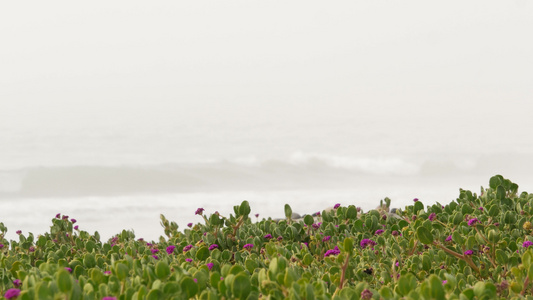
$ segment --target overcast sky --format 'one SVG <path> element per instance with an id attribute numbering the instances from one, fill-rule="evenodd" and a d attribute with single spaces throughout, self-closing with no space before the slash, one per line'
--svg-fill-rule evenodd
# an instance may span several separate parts
<path id="1" fill-rule="evenodd" d="M 470 118 L 482 123 L 486 118 L 529 119 L 533 92 L 533 3 L 526 1 L 247 1 L 6 1 L 0 5 L 0 129 L 31 123 L 60 128 L 66 126 L 92 126 L 96 117 L 126 124 L 144 119 L 153 120 L 163 117 L 174 117 L 188 122 L 217 121 L 295 120 L 304 122 L 352 117 L 356 111 L 363 118 L 376 116 L 393 117 L 399 114 L 442 120 L 457 117 L 462 123 Z M 518 125 L 532 125 L 531 121 L 521 121 Z"/>

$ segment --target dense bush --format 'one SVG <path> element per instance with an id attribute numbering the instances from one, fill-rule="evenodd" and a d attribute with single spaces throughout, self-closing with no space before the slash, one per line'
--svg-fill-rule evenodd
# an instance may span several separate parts
<path id="1" fill-rule="evenodd" d="M 377 209 L 363 213 L 353 205 L 341 206 L 296 220 L 291 220 L 292 212 L 289 206 L 285 206 L 286 219 L 280 221 L 250 217 L 250 207 L 247 201 L 233 208 L 235 213 L 226 218 L 216 213 L 206 215 L 201 207 L 195 212 L 204 220 L 182 231 L 162 215 L 161 222 L 166 236 L 156 243 L 136 240 L 133 232 L 125 230 L 108 241 L 102 242 L 97 232 L 93 235 L 79 230 L 74 219 L 58 214 L 52 221 L 50 232 L 37 237 L 20 233 L 18 242 L 3 239 L 7 230 L 0 222 L 0 293 L 7 299 L 246 299 L 268 298 L 277 299 L 458 299 L 531 298 L 533 271 L 532 229 L 533 195 L 524 192 L 518 195 L 518 185 L 498 175 L 491 178 L 487 189 L 481 189 L 480 195 L 461 189 L 458 199 L 444 206 L 438 203 L 426 206 L 416 199 L 413 204 L 393 213 L 388 212 L 391 200 L 385 199 Z"/>

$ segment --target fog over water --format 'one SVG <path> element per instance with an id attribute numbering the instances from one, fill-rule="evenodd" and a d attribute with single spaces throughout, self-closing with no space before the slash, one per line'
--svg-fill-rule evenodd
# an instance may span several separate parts
<path id="1" fill-rule="evenodd" d="M 500 174 L 519 184 L 520 190 L 533 192 L 533 83 L 533 42 L 530 38 L 533 25 L 533 4 L 528 1 L 448 1 L 444 3 L 371 1 L 340 1 L 333 3 L 314 1 L 245 1 L 176 3 L 168 0 L 149 4 L 139 1 L 95 1 L 88 3 L 30 1 L 0 4 L 0 220 L 9 228 L 8 237 L 14 239 L 16 229 L 37 234 L 47 231 L 56 212 L 77 218 L 81 230 L 99 231 L 105 239 L 124 229 L 133 229 L 138 237 L 154 239 L 163 234 L 158 214 L 177 222 L 182 230 L 187 223 L 202 221 L 194 212 L 199 207 L 229 215 L 233 206 L 247 199 L 259 217 L 282 217 L 285 202 L 299 213 L 311 213 L 338 203 L 371 209 L 387 196 L 397 208 L 409 205 L 416 196 L 426 204 L 451 202 L 462 188 L 479 192 L 492 175 Z"/>

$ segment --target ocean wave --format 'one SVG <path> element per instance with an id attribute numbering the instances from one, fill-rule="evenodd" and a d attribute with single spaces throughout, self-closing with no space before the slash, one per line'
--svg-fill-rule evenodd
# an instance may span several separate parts
<path id="1" fill-rule="evenodd" d="M 201 162 L 183 162 L 152 165 L 92 166 L 59 166 L 33 167 L 7 171 L 0 171 L 0 197 L 7 195 L 30 196 L 59 196 L 142 193 L 177 192 L 248 189 L 276 189 L 299 188 L 318 185 L 327 186 L 338 186 L 352 182 L 356 177 L 377 175 L 382 176 L 413 175 L 419 171 L 418 165 L 399 158 L 353 158 L 320 154 L 309 154 L 301 152 L 296 152 L 285 159 L 260 159 L 253 156 L 230 160 L 208 160 Z"/>

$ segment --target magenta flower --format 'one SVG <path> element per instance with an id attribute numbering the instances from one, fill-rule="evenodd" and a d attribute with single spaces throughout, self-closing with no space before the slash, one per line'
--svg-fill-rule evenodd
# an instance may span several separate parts
<path id="1" fill-rule="evenodd" d="M 317 216 L 320 216 L 321 214 L 321 212 L 319 211 L 318 212 L 317 211 L 315 215 Z"/>
<path id="2" fill-rule="evenodd" d="M 414 202 L 418 202 L 420 200 L 418 198 L 414 198 L 413 200 Z"/>
<path id="3" fill-rule="evenodd" d="M 77 224 L 75 227 L 74 225 L 74 230 L 78 230 L 79 228 L 79 226 Z"/>
<path id="4" fill-rule="evenodd" d="M 35 247 L 34 246 L 30 246 L 28 250 L 30 252 L 35 252 Z"/>
<path id="5" fill-rule="evenodd" d="M 166 252 L 169 254 L 172 254 L 174 251 L 176 247 L 177 246 L 171 245 L 166 248 Z"/>
<path id="6" fill-rule="evenodd" d="M 266 239 L 272 239 L 272 235 L 271 234 L 267 234 L 263 237 Z"/>
<path id="7" fill-rule="evenodd" d="M 254 245 L 252 244 L 245 244 L 243 247 L 243 248 L 248 250 L 252 248 Z"/>
<path id="8" fill-rule="evenodd" d="M 64 220 L 68 220 L 69 216 L 63 215 L 62 219 Z"/>
<path id="9" fill-rule="evenodd" d="M 335 204 L 333 208 L 336 209 L 338 209 L 341 205 L 342 204 L 338 203 L 336 204 Z"/>
<path id="10" fill-rule="evenodd" d="M 213 244 L 209 246 L 209 250 L 213 250 L 219 247 L 217 244 Z"/>
<path id="11" fill-rule="evenodd" d="M 282 241 L 283 239 L 282 235 L 281 237 L 280 235 L 277 239 L 278 241 Z"/>
<path id="12" fill-rule="evenodd" d="M 468 250 L 464 252 L 464 255 L 473 255 L 473 251 L 472 250 Z"/>
<path id="13" fill-rule="evenodd" d="M 361 248 L 365 249 L 368 245 L 372 246 L 376 245 L 376 242 L 372 240 L 368 239 L 363 239 L 360 243 Z"/>
<path id="14" fill-rule="evenodd" d="M 385 231 L 381 229 L 375 231 L 375 235 L 380 235 Z"/>
<path id="15" fill-rule="evenodd" d="M 117 298 L 115 297 L 109 296 L 105 296 L 107 297 L 103 297 L 102 300 L 117 300 Z"/>
<path id="16" fill-rule="evenodd" d="M 472 226 L 479 222 L 477 218 L 472 218 L 474 219 L 470 219 L 468 222 L 468 225 L 471 226 Z"/>
<path id="17" fill-rule="evenodd" d="M 15 279 L 14 281 L 13 279 L 13 284 L 15 287 L 19 287 L 22 283 L 20 279 Z"/>
<path id="18" fill-rule="evenodd" d="M 20 294 L 20 290 L 18 289 L 13 288 L 9 289 L 5 292 L 4 297 L 7 299 L 13 299 L 17 298 Z"/>
<path id="19" fill-rule="evenodd" d="M 431 213 L 428 218 L 430 221 L 434 221 L 436 218 L 436 214 L 435 213 Z"/>
<path id="20" fill-rule="evenodd" d="M 452 241 L 452 235 L 450 235 L 444 240 L 448 242 L 451 241 Z"/>
<path id="21" fill-rule="evenodd" d="M 192 250 L 193 245 L 190 244 L 188 245 L 183 248 L 183 252 L 186 252 L 190 250 L 191 248 Z"/>
<path id="22" fill-rule="evenodd" d="M 158 253 L 160 251 L 157 249 L 150 249 L 151 253 L 154 254 Z"/>
<path id="23" fill-rule="evenodd" d="M 19 235 L 23 232 L 21 230 L 17 230 L 16 233 L 18 235 Z"/>
<path id="24" fill-rule="evenodd" d="M 197 283 L 198 282 L 197 278 L 193 278 L 194 282 Z"/>
<path id="25" fill-rule="evenodd" d="M 112 272 L 108 270 L 103 272 L 105 273 L 103 274 L 107 275 L 111 275 Z"/>
<path id="26" fill-rule="evenodd" d="M 195 215 L 202 215 L 204 210 L 203 208 L 198 208 L 195 213 Z"/>
<path id="27" fill-rule="evenodd" d="M 479 207 L 479 210 L 484 211 L 484 208 L 483 207 Z"/>
<path id="28" fill-rule="evenodd" d="M 373 294 L 370 290 L 366 289 L 361 292 L 361 299 L 367 300 L 372 298 Z"/>
<path id="29" fill-rule="evenodd" d="M 61 216 L 59 212 L 58 214 L 56 214 L 55 218 L 60 219 L 60 215 Z"/>
<path id="30" fill-rule="evenodd" d="M 77 220 L 75 219 L 71 219 L 71 221 L 73 224 L 77 222 Z"/>
<path id="31" fill-rule="evenodd" d="M 447 282 L 447 280 L 443 280 L 442 283 L 444 286 Z"/>
<path id="32" fill-rule="evenodd" d="M 325 242 L 330 240 L 331 238 L 331 236 L 325 236 L 322 240 L 322 242 Z"/>
<path id="33" fill-rule="evenodd" d="M 0 244 L 0 249 L 4 248 L 4 244 Z"/>
<path id="34" fill-rule="evenodd" d="M 193 225 L 193 223 L 188 223 L 187 225 L 190 229 Z"/>
<path id="35" fill-rule="evenodd" d="M 315 230 L 319 229 L 322 223 L 320 222 L 318 223 L 312 224 L 312 226 Z"/>
<path id="36" fill-rule="evenodd" d="M 215 265 L 213 264 L 215 263 L 207 263 L 206 265 L 210 271 L 213 267 Z"/>
<path id="37" fill-rule="evenodd" d="M 190 258 L 189 258 L 184 259 L 188 262 L 192 262 L 193 260 Z"/>
<path id="38" fill-rule="evenodd" d="M 72 273 L 72 269 L 68 267 L 63 268 L 66 270 L 70 273 Z"/>
<path id="39" fill-rule="evenodd" d="M 255 217 L 258 218 L 259 216 L 259 214 L 255 214 Z"/>
<path id="40" fill-rule="evenodd" d="M 526 248 L 533 245 L 533 242 L 529 241 L 524 241 L 522 246 L 525 248 Z"/>
<path id="41" fill-rule="evenodd" d="M 334 249 L 327 250 L 325 254 L 324 253 L 324 257 L 327 257 L 331 255 L 336 255 L 340 254 L 340 251 L 337 245 L 336 247 L 335 245 Z"/>
<path id="42" fill-rule="evenodd" d="M 160 258 L 156 255 L 152 255 L 153 258 L 157 260 Z"/>

